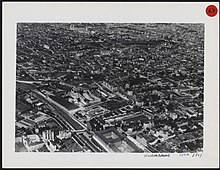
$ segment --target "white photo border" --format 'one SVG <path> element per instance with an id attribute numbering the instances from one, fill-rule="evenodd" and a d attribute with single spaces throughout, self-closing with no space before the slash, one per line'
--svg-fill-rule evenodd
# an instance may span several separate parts
<path id="1" fill-rule="evenodd" d="M 214 17 L 210 17 L 206 15 L 205 10 L 208 5 L 215 5 L 219 10 L 219 2 L 168 2 L 164 3 L 158 2 L 140 2 L 136 3 L 132 2 L 108 2 L 104 3 L 100 2 L 95 2 L 91 3 L 85 2 L 52 2 L 46 2 L 42 3 L 38 2 L 30 2 L 26 3 L 22 2 L 3 2 L 3 21 L 2 25 L 3 31 L 3 84 L 3 88 L 2 135 L 3 168 L 47 168 L 66 168 L 70 167 L 79 168 L 87 168 L 94 167 L 101 168 L 105 167 L 110 168 L 117 168 L 121 167 L 126 168 L 176 168 L 180 167 L 187 168 L 199 168 L 219 167 L 219 100 L 219 13 Z M 16 58 L 16 23 L 19 22 L 81 22 L 90 23 L 92 22 L 129 23 L 204 23 L 205 24 L 204 77 L 205 82 L 204 105 L 204 151 L 201 157 L 191 157 L 193 156 L 182 157 L 178 154 L 170 154 L 170 157 L 146 157 L 146 153 L 135 153 L 129 154 L 121 153 L 117 154 L 95 153 L 69 153 L 14 153 L 15 115 L 15 102 Z"/>

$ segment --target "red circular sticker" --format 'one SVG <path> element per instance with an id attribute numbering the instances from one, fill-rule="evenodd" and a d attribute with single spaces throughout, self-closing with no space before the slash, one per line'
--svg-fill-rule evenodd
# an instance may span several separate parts
<path id="1" fill-rule="evenodd" d="M 218 10 L 217 7 L 213 5 L 209 5 L 206 9 L 206 14 L 211 17 L 213 17 L 217 14 Z"/>

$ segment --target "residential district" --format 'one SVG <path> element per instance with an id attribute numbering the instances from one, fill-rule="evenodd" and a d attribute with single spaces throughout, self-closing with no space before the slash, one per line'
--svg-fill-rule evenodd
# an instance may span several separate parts
<path id="1" fill-rule="evenodd" d="M 15 128 L 15 152 L 78 152 L 135 153 L 189 153 L 203 151 L 203 116 L 204 82 L 204 24 L 158 23 L 28 23 L 17 23 L 16 81 L 16 105 Z"/>

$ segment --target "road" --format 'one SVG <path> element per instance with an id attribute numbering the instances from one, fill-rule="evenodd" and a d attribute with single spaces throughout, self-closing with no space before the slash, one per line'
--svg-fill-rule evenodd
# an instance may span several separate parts
<path id="1" fill-rule="evenodd" d="M 70 113 L 63 108 L 61 107 L 54 101 L 40 92 L 36 90 L 33 90 L 33 92 L 37 95 L 38 95 L 39 98 L 49 104 L 57 113 L 60 118 L 71 127 L 71 130 L 75 131 L 80 130 L 78 131 L 82 131 L 86 129 L 80 122 L 70 115 Z"/>
<path id="2" fill-rule="evenodd" d="M 96 152 L 101 152 L 100 149 L 99 149 L 87 138 L 82 134 L 79 134 L 80 137 L 84 142 L 90 149 L 91 151 Z"/>
<path id="3" fill-rule="evenodd" d="M 41 84 L 43 82 L 39 81 L 28 81 L 24 80 L 26 81 L 22 80 L 17 80 L 15 81 L 19 83 L 23 83 L 30 84 L 37 83 Z"/>

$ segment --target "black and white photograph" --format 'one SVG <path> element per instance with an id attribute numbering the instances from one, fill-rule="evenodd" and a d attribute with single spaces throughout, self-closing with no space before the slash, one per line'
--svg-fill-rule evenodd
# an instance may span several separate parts
<path id="1" fill-rule="evenodd" d="M 4 164 L 8 167 L 115 167 L 214 167 L 218 164 L 216 160 L 219 148 L 218 124 L 218 95 L 219 81 L 217 77 L 219 72 L 218 59 L 219 50 L 218 25 L 218 3 L 184 3 L 180 4 L 166 3 L 48 3 L 11 3 L 6 4 L 4 9 L 3 60 L 4 65 L 3 134 Z M 153 13 L 157 9 L 161 12 Z"/>
<path id="2" fill-rule="evenodd" d="M 15 152 L 22 152 L 145 152 L 150 153 L 199 152 L 203 150 L 203 113 L 204 67 L 204 24 L 163 23 L 39 23 L 17 23 L 16 84 L 16 95 Z"/>

